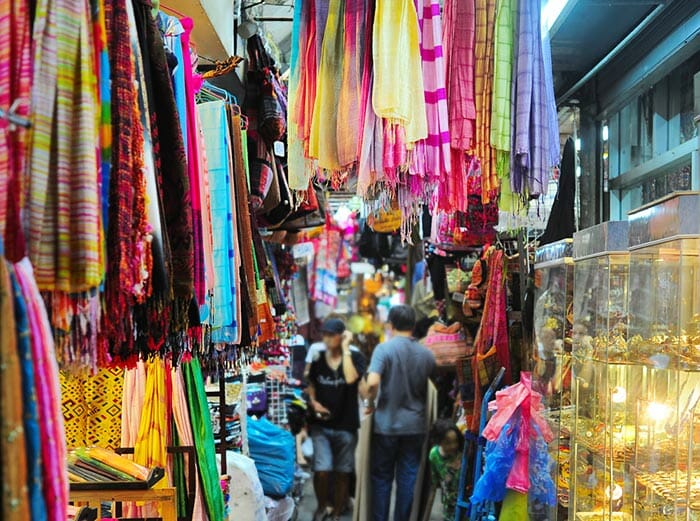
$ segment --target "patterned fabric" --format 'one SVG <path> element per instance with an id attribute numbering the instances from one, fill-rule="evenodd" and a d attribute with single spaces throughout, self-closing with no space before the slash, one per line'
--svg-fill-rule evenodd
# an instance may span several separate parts
<path id="1" fill-rule="evenodd" d="M 191 201 L 186 157 L 177 108 L 162 38 L 151 12 L 150 2 L 140 0 L 133 5 L 146 66 L 146 79 L 149 85 L 149 107 L 151 111 L 151 129 L 165 219 L 165 224 L 170 245 L 172 269 L 170 274 L 172 291 L 176 299 L 170 328 L 182 332 L 187 326 L 187 310 L 192 296 L 194 261 Z"/>
<path id="2" fill-rule="evenodd" d="M 444 40 L 447 93 L 449 112 L 449 124 L 452 148 L 463 151 L 471 150 L 475 133 L 476 109 L 474 95 L 474 50 L 475 28 L 475 7 L 474 0 L 446 0 L 444 10 Z"/>
<path id="3" fill-rule="evenodd" d="M 39 424 L 42 446 L 43 487 L 48 521 L 65 521 L 68 498 L 67 456 L 63 418 L 61 412 L 61 398 L 57 364 L 53 337 L 46 309 L 35 280 L 32 265 L 26 257 L 15 265 L 15 271 L 26 302 L 32 341 L 32 355 L 34 364 L 36 392 L 39 415 Z"/>
<path id="4" fill-rule="evenodd" d="M 79 376 L 61 373 L 60 377 L 63 415 L 65 425 L 67 446 L 72 447 L 88 447 L 95 446 L 112 450 L 121 447 L 121 433 L 122 399 L 124 380 L 124 373 L 121 369 L 114 368 L 110 369 L 102 369 L 94 375 L 87 376 Z"/>
<path id="5" fill-rule="evenodd" d="M 372 93 L 372 103 L 377 116 L 386 119 L 393 125 L 401 125 L 405 130 L 405 142 L 410 145 L 428 136 L 423 79 L 421 71 L 420 36 L 416 10 L 412 0 L 377 0 L 373 30 L 373 51 L 374 81 Z"/>
<path id="6" fill-rule="evenodd" d="M 496 13 L 496 0 L 476 0 L 475 63 L 475 100 L 477 113 L 476 124 L 476 142 L 475 155 L 479 158 L 481 166 L 482 192 L 482 202 L 487 203 L 495 196 L 499 186 L 499 181 L 496 170 L 496 162 L 495 151 L 490 144 L 494 63 L 494 28 Z"/>
<path id="7" fill-rule="evenodd" d="M 27 1 L 1 0 L 0 5 L 0 108 L 8 110 L 15 100 L 23 101 L 16 109 L 16 115 L 27 117 L 29 109 L 30 87 L 32 75 L 29 7 Z M 24 196 L 27 129 L 17 128 L 11 132 L 7 120 L 0 120 L 0 239 L 4 238 L 6 259 L 17 262 L 25 253 L 24 239 L 19 219 L 19 209 L 23 205 Z"/>
<path id="8" fill-rule="evenodd" d="M 450 173 L 450 142 L 449 121 L 447 101 L 445 65 L 442 42 L 442 24 L 440 14 L 440 3 L 435 0 L 424 0 L 416 3 L 421 34 L 421 50 L 423 66 L 423 74 L 428 132 L 427 139 L 417 144 L 412 167 L 412 173 L 426 176 L 430 179 L 436 179 Z"/>
<path id="9" fill-rule="evenodd" d="M 45 502 L 43 497 L 40 436 L 33 359 L 31 349 L 31 341 L 27 310 L 22 292 L 13 269 L 9 268 L 14 298 L 14 313 L 17 338 L 17 352 L 22 371 L 22 401 L 24 409 L 24 432 L 26 448 L 28 496 L 32 520 L 45 520 L 47 515 Z"/>
<path id="10" fill-rule="evenodd" d="M 36 268 L 37 283 L 42 290 L 72 293 L 85 292 L 100 285 L 103 273 L 102 240 L 98 178 L 96 174 L 98 133 L 96 111 L 98 107 L 90 23 L 87 3 L 68 0 L 41 0 L 37 3 L 34 28 L 34 83 L 32 97 L 32 128 L 28 167 L 28 205 L 27 209 L 29 254 Z M 62 66 L 59 73 L 58 63 L 72 65 Z"/>
<path id="11" fill-rule="evenodd" d="M 475 382 L 481 381 L 482 385 L 476 385 L 475 392 L 474 411 L 471 428 L 473 432 L 478 432 L 480 418 L 482 394 L 482 387 L 488 386 L 494 375 L 489 370 L 498 371 L 499 366 L 505 368 L 503 383 L 509 385 L 512 380 L 510 365 L 508 330 L 506 311 L 506 293 L 504 272 L 505 266 L 504 254 L 503 250 L 491 247 L 484 256 L 488 265 L 488 278 L 487 289 L 481 323 L 474 342 L 476 355 L 473 359 L 473 367 Z"/>
<path id="12" fill-rule="evenodd" d="M 446 458 L 441 454 L 439 446 L 435 446 L 430 450 L 429 459 L 433 486 L 441 488 L 442 511 L 443 521 L 454 521 L 455 517 L 455 510 L 458 496 L 460 472 L 461 454 L 456 455 L 451 458 Z"/>
<path id="13" fill-rule="evenodd" d="M 438 185 L 438 208 L 445 211 L 467 211 L 467 194 L 464 181 L 468 173 L 470 161 L 467 157 L 467 152 L 471 151 L 474 142 L 476 113 L 474 85 L 474 50 L 475 28 L 475 7 L 474 0 L 446 0 L 444 8 L 444 24 L 443 42 L 445 53 L 445 58 L 448 111 L 451 145 L 451 171 L 446 180 Z"/>
<path id="14" fill-rule="evenodd" d="M 1 505 L 2 519 L 10 521 L 24 521 L 30 519 L 30 509 L 27 486 L 27 457 L 23 419 L 22 390 L 22 370 L 17 350 L 17 333 L 14 314 L 12 288 L 7 262 L 0 258 L 0 470 L 2 481 L 2 498 Z"/>
<path id="15" fill-rule="evenodd" d="M 107 0 L 106 5 L 106 27 L 110 42 L 110 54 L 112 74 L 112 131 L 115 138 L 112 149 L 112 169 L 110 174 L 109 203 L 110 211 L 107 248 L 109 262 L 105 287 L 105 305 L 112 317 L 105 321 L 106 333 L 113 353 L 119 362 L 126 361 L 134 350 L 134 337 L 133 308 L 138 301 L 143 302 L 150 292 L 142 273 L 151 269 L 148 255 L 146 211 L 146 189 L 143 164 L 144 150 L 144 131 L 138 111 L 135 68 L 126 0 Z M 137 296 L 137 288 L 141 288 Z"/>

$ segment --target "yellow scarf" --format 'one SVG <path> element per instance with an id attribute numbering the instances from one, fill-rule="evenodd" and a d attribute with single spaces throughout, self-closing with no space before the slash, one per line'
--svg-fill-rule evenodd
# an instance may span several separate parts
<path id="1" fill-rule="evenodd" d="M 427 124 L 419 38 L 419 28 L 417 15 L 413 0 L 377 0 L 373 31 L 374 81 L 372 95 L 372 102 L 376 114 L 392 123 L 404 126 L 407 144 L 415 143 L 427 137 Z"/>

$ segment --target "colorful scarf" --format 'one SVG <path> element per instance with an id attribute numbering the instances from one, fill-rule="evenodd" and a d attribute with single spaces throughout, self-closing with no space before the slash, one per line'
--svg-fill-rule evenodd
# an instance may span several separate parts
<path id="1" fill-rule="evenodd" d="M 21 102 L 15 112 L 18 116 L 27 117 L 29 112 L 30 90 L 32 75 L 29 7 L 27 1 L 1 0 L 0 5 L 0 108 L 7 111 L 17 99 Z M 15 262 L 25 255 L 24 239 L 18 210 L 23 206 L 24 196 L 27 130 L 23 128 L 10 129 L 8 121 L 3 119 L 0 123 L 0 239 L 4 238 L 6 258 Z"/>
<path id="2" fill-rule="evenodd" d="M 508 164 L 503 164 L 502 157 L 508 157 L 511 147 L 511 109 L 513 60 L 516 13 L 516 0 L 498 0 L 494 40 L 494 69 L 493 86 L 491 131 L 490 140 L 491 146 L 497 150 L 499 159 L 496 166 L 500 177 L 507 173 Z"/>
<path id="3" fill-rule="evenodd" d="M 177 434 L 177 438 L 181 446 L 188 447 L 194 447 L 194 440 L 188 408 L 187 397 L 182 368 L 171 369 L 171 378 L 173 387 L 172 402 L 173 419 L 176 427 Z M 194 494 L 195 499 L 192 519 L 204 519 L 205 513 L 204 499 L 202 493 L 200 480 L 195 478 L 195 491 L 189 490 L 189 494 Z M 185 467 L 189 468 L 188 464 L 190 455 L 184 455 Z M 195 469 L 199 472 L 198 465 L 195 460 Z"/>
<path id="4" fill-rule="evenodd" d="M 511 187 L 514 193 L 533 196 L 545 193 L 552 169 L 558 159 L 554 158 L 553 148 L 554 136 L 559 131 L 548 128 L 552 124 L 551 105 L 552 96 L 545 68 L 545 61 L 541 33 L 539 3 L 535 0 L 525 0 L 518 3 L 518 14 L 519 26 L 513 107 L 512 134 L 514 140 L 511 157 Z"/>
<path id="5" fill-rule="evenodd" d="M 170 248 L 170 269 L 168 273 L 168 294 L 172 297 L 167 348 L 180 348 L 184 342 L 188 326 L 188 318 L 194 286 L 194 254 L 192 220 L 192 205 L 186 156 L 170 74 L 162 39 L 155 20 L 151 15 L 150 2 L 139 1 L 134 4 L 136 24 L 143 53 L 151 123 L 151 130 L 156 171 L 166 231 Z"/>
<path id="6" fill-rule="evenodd" d="M 476 125 L 475 153 L 481 164 L 482 194 L 482 203 L 489 203 L 492 197 L 496 197 L 499 186 L 499 181 L 496 170 L 496 162 L 495 151 L 490 144 L 494 63 L 494 28 L 496 13 L 496 0 L 476 0 L 475 63 L 475 103 L 477 112 Z"/>
<path id="7" fill-rule="evenodd" d="M 388 120 L 391 125 L 400 125 L 404 127 L 406 143 L 410 146 L 428 136 L 423 79 L 421 68 L 420 37 L 416 9 L 412 0 L 377 0 L 373 31 L 373 51 L 374 81 L 372 93 L 372 103 L 378 116 Z"/>
<path id="8" fill-rule="evenodd" d="M 442 42 L 442 24 L 440 14 L 440 3 L 435 0 L 425 0 L 417 3 L 416 7 L 419 17 L 419 25 L 421 32 L 421 50 L 423 66 L 423 77 L 425 89 L 425 99 L 428 129 L 428 135 L 427 139 L 417 144 L 413 162 L 411 172 L 433 180 L 441 178 L 450 173 L 451 168 L 449 119 L 447 102 L 445 65 Z"/>
<path id="9" fill-rule="evenodd" d="M 234 277 L 234 251 L 231 189 L 232 175 L 230 157 L 230 136 L 225 104 L 221 101 L 202 103 L 198 106 L 206 148 L 211 200 L 211 220 L 213 229 L 216 230 L 213 239 L 214 282 L 212 310 L 209 324 L 214 328 L 213 335 L 222 343 L 232 333 L 228 330 L 234 325 L 234 296 L 231 290 Z"/>
<path id="10" fill-rule="evenodd" d="M 28 205 L 27 209 L 29 252 L 36 269 L 37 282 L 42 290 L 75 293 L 85 292 L 100 285 L 103 272 L 102 241 L 98 179 L 96 172 L 98 143 L 96 81 L 93 71 L 93 48 L 87 3 L 64 0 L 42 0 L 37 4 L 34 31 L 35 46 L 32 127 L 28 165 Z M 59 70 L 58 64 L 72 64 Z"/>
<path id="11" fill-rule="evenodd" d="M 207 510 L 210 521 L 223 521 L 224 515 L 224 504 L 222 491 L 219 480 L 211 419 L 207 403 L 205 388 L 199 360 L 195 358 L 190 362 L 183 363 L 181 367 L 184 375 L 187 392 L 190 418 L 198 461 L 200 476 Z"/>
<path id="12" fill-rule="evenodd" d="M 320 168 L 333 172 L 339 172 L 346 169 L 348 165 L 340 163 L 338 145 L 338 123 L 342 121 L 338 117 L 338 110 L 340 99 L 344 65 L 344 60 L 351 58 L 345 56 L 344 50 L 345 28 L 343 21 L 343 16 L 346 0 L 330 0 L 319 65 L 315 99 L 309 144 L 309 157 L 317 160 Z"/>
<path id="13" fill-rule="evenodd" d="M 12 289 L 8 265 L 4 259 L 0 259 L 0 343 L 0 475 L 2 479 L 2 520 L 21 521 L 30 519 L 30 506 L 27 493 L 27 456 L 23 424 L 22 379 L 22 372 L 17 347 L 17 333 L 13 306 Z"/>
<path id="14" fill-rule="evenodd" d="M 137 299 L 143 302 L 149 291 L 144 286 L 142 266 L 147 247 L 146 238 L 146 182 L 144 174 L 144 128 L 141 123 L 137 91 L 134 81 L 136 77 L 134 52 L 132 45 L 127 0 L 107 0 L 106 5 L 106 25 L 109 37 L 112 78 L 112 131 L 115 138 L 112 149 L 112 169 L 110 175 L 110 212 L 107 247 L 108 255 L 108 267 L 105 288 L 105 306 L 113 316 L 105 321 L 105 332 L 113 352 L 121 361 L 128 359 L 134 348 L 134 336 L 133 309 Z"/>
<path id="15" fill-rule="evenodd" d="M 22 401 L 24 408 L 24 433 L 26 448 L 27 470 L 27 485 L 31 516 L 31 520 L 43 520 L 47 518 L 46 506 L 43 495 L 42 483 L 40 433 L 38 424 L 39 420 L 37 402 L 34 365 L 31 349 L 30 329 L 28 319 L 28 310 L 14 270 L 10 266 L 9 270 L 14 298 L 14 314 L 17 338 L 17 352 L 22 372 Z"/>
<path id="16" fill-rule="evenodd" d="M 464 185 L 469 171 L 470 160 L 467 155 L 474 145 L 476 112 L 474 85 L 474 50 L 475 28 L 475 9 L 474 0 L 446 0 L 444 8 L 444 21 L 443 44 L 445 52 L 446 83 L 451 149 L 451 170 L 446 180 L 438 185 L 438 210 L 466 212 L 468 204 L 468 195 Z"/>
<path id="17" fill-rule="evenodd" d="M 31 262 L 26 258 L 15 265 L 15 270 L 27 307 L 31 338 L 32 356 L 34 364 L 34 377 L 39 415 L 39 426 L 42 443 L 43 490 L 49 521 L 65 521 L 68 499 L 68 481 L 66 463 L 67 456 L 63 418 L 61 407 L 61 396 L 52 331 L 44 303 L 35 280 Z M 8 395 L 3 391 L 3 397 Z"/>
<path id="18" fill-rule="evenodd" d="M 233 179 L 236 192 L 238 196 L 235 201 L 235 211 L 239 218 L 237 231 L 239 243 L 244 245 L 253 244 L 252 231 L 252 223 L 249 217 L 252 213 L 248 196 L 247 163 L 247 136 L 241 127 L 242 122 L 240 116 L 233 116 L 232 121 L 232 130 L 234 161 L 234 172 Z M 239 250 L 242 260 L 241 280 L 242 284 L 241 306 L 244 317 L 249 320 L 247 331 L 241 326 L 243 336 L 247 332 L 248 336 L 242 338 L 253 339 L 258 322 L 257 303 L 253 301 L 257 288 L 254 252 L 252 248 L 243 247 Z"/>

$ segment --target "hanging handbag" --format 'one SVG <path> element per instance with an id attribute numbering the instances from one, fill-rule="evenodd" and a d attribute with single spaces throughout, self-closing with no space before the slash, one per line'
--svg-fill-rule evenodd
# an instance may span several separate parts
<path id="1" fill-rule="evenodd" d="M 306 199 L 299 204 L 298 207 L 283 224 L 281 228 L 291 231 L 295 231 L 322 226 L 326 223 L 326 202 L 324 193 L 322 189 L 311 182 L 307 194 Z"/>
<path id="2" fill-rule="evenodd" d="M 466 335 L 460 323 L 456 322 L 448 326 L 438 322 L 432 325 L 423 343 L 435 356 L 437 366 L 450 368 L 454 367 L 458 359 L 473 354 L 473 343 L 470 338 Z"/>
<path id="3" fill-rule="evenodd" d="M 292 211 L 293 196 L 288 184 L 285 171 L 279 161 L 275 160 L 273 164 L 275 176 L 270 190 L 267 197 L 264 202 L 262 215 L 260 219 L 260 223 L 270 229 L 277 229 L 288 218 Z"/>

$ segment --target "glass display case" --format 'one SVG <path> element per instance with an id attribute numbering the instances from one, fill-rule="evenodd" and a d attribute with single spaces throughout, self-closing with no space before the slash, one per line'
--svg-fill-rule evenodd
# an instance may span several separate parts
<path id="1" fill-rule="evenodd" d="M 572 521 L 591 521 L 632 520 L 634 483 L 630 472 L 635 443 L 635 416 L 626 409 L 627 401 L 636 399 L 636 383 L 641 381 L 643 368 L 628 357 L 627 344 L 629 263 L 627 222 L 607 222 L 574 234 L 574 320 L 572 336 L 573 381 L 572 386 L 575 408 L 575 418 L 571 441 L 571 485 L 572 495 L 568 518 Z"/>
<path id="2" fill-rule="evenodd" d="M 635 443 L 631 454 L 632 490 L 634 497 L 632 515 L 635 520 L 700 520 L 700 419 L 698 405 L 700 398 L 700 194 L 686 192 L 676 194 L 630 214 L 629 244 L 630 252 L 629 322 L 627 356 L 642 368 L 642 373 L 627 389 L 626 414 L 634 417 Z"/>
<path id="3" fill-rule="evenodd" d="M 547 506 L 531 500 L 528 508 L 531 521 L 566 519 L 569 500 L 569 463 L 570 457 L 569 440 L 573 418 L 573 409 L 571 405 L 571 357 L 573 314 L 573 239 L 567 239 L 538 248 L 535 257 L 535 278 L 536 292 L 534 310 L 534 341 L 532 361 L 532 388 L 541 394 L 546 416 L 555 437 L 549 447 L 553 462 L 552 475 L 557 491 L 558 505 Z"/>

